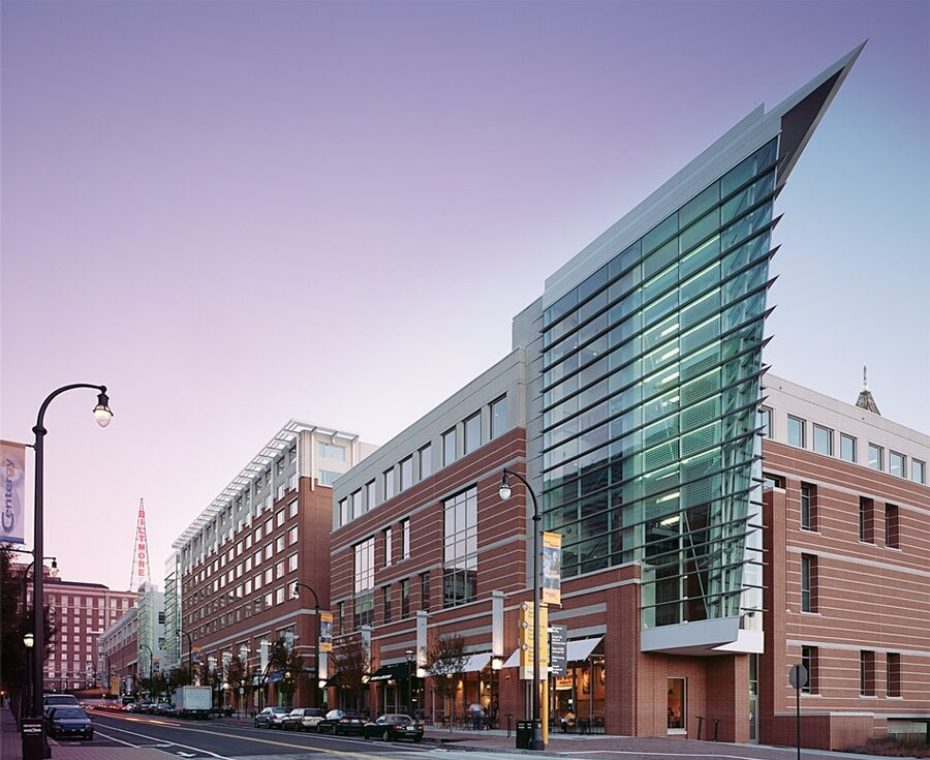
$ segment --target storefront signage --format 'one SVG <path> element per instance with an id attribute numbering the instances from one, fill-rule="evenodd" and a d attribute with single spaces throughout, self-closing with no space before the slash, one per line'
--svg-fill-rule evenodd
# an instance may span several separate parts
<path id="1" fill-rule="evenodd" d="M 567 626 L 552 626 L 549 628 L 550 648 L 550 663 L 551 673 L 556 676 L 564 676 L 567 672 Z"/>

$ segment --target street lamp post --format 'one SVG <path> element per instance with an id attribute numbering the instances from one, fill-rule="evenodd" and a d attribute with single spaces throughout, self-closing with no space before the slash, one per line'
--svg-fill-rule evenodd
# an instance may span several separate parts
<path id="1" fill-rule="evenodd" d="M 28 578 L 29 572 L 33 570 L 35 566 L 35 559 L 27 566 L 23 576 L 23 596 L 22 605 L 23 615 L 25 616 L 27 606 Z M 43 557 L 43 560 L 51 560 L 52 564 L 49 570 L 49 575 L 54 578 L 58 578 L 59 570 L 56 557 Z M 24 551 L 22 553 L 32 554 L 34 552 Z M 22 550 L 14 550 L 18 552 Z"/>
<path id="2" fill-rule="evenodd" d="M 314 589 L 307 584 L 300 582 L 294 582 L 293 589 L 293 598 L 299 598 L 300 592 L 300 588 L 305 588 L 310 591 L 313 596 L 315 608 L 316 626 L 317 624 L 316 640 L 314 646 L 314 674 L 311 680 L 314 706 L 319 705 L 319 669 L 320 655 L 319 651 L 320 641 L 320 606 L 318 597 Z"/>
<path id="3" fill-rule="evenodd" d="M 414 659 L 414 651 L 408 648 L 405 652 L 405 656 L 407 668 L 408 714 L 416 718 L 413 707 L 413 703 L 414 699 L 413 694 L 413 683 L 412 666 Z"/>
<path id="4" fill-rule="evenodd" d="M 499 490 L 500 499 L 506 500 L 511 496 L 512 490 L 508 482 L 508 477 L 512 476 L 524 485 L 531 497 L 533 508 L 533 563 L 533 640 L 534 644 L 532 690 L 531 698 L 532 726 L 530 737 L 529 750 L 545 750 L 545 743 L 538 735 L 537 728 L 540 718 L 540 605 L 540 584 L 538 568 L 539 554 L 539 527 L 540 517 L 536 495 L 528 481 L 521 475 L 505 468 Z"/>
<path id="5" fill-rule="evenodd" d="M 140 642 L 139 646 L 140 650 L 144 648 L 144 649 L 148 650 L 150 662 L 150 667 L 148 672 L 148 676 L 150 683 L 150 691 L 154 689 L 154 667 L 153 663 L 154 659 L 153 652 L 152 648 L 148 645 Z M 157 702 L 157 696 L 156 699 Z"/>
<path id="6" fill-rule="evenodd" d="M 17 719 L 21 720 L 27 708 L 27 705 L 31 704 L 32 696 L 32 678 L 27 675 L 26 684 L 26 690 L 25 699 L 20 699 L 20 713 Z M 26 649 L 27 655 L 27 668 L 31 674 L 31 671 L 34 643 L 34 638 L 32 632 L 27 632 L 23 637 L 23 643 Z"/>
<path id="7" fill-rule="evenodd" d="M 183 635 L 188 639 L 188 672 L 190 685 L 193 685 L 192 651 L 192 635 L 189 633 L 178 628 L 178 638 Z"/>
<path id="8" fill-rule="evenodd" d="M 97 423 L 102 427 L 106 427 L 114 416 L 110 409 L 106 386 L 79 383 L 62 386 L 47 396 L 39 408 L 36 425 L 31 429 L 35 435 L 34 518 L 34 557 L 43 557 L 44 543 L 44 439 L 48 431 L 43 425 L 45 413 L 50 403 L 58 396 L 67 391 L 86 388 L 98 391 L 98 402 L 93 411 Z M 33 629 L 35 654 L 33 664 L 33 692 L 32 717 L 40 719 L 43 714 L 43 695 L 44 637 L 43 572 L 34 572 L 33 603 L 34 618 Z M 35 754 L 37 743 L 24 741 L 24 760 L 40 760 Z M 43 735 L 40 749 L 44 754 L 44 739 Z"/>

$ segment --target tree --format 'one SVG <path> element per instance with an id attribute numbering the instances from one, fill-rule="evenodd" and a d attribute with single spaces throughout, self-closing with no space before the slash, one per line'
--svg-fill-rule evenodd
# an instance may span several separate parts
<path id="1" fill-rule="evenodd" d="M 434 634 L 431 638 L 428 645 L 426 670 L 433 676 L 434 689 L 444 700 L 454 698 L 456 691 L 456 677 L 463 672 L 469 656 L 467 652 L 464 638 L 458 634 L 448 634 L 444 635 Z"/>
<path id="2" fill-rule="evenodd" d="M 366 686 L 365 678 L 370 672 L 370 654 L 367 646 L 363 640 L 355 639 L 341 644 L 333 651 L 332 662 L 332 671 L 338 679 L 338 684 L 341 695 L 342 706 L 357 710 L 361 708 L 363 691 Z"/>
<path id="3" fill-rule="evenodd" d="M 274 642 L 269 656 L 268 673 L 280 673 L 280 678 L 277 682 L 277 691 L 284 696 L 286 704 L 290 705 L 299 675 L 303 670 L 303 657 L 293 647 L 289 647 L 284 636 L 279 636 Z"/>

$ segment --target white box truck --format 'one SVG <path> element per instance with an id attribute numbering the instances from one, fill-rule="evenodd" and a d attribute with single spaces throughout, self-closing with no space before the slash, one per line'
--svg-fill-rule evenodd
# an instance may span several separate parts
<path id="1" fill-rule="evenodd" d="M 181 717 L 189 717 L 208 718 L 212 707 L 212 689 L 208 686 L 182 686 L 175 691 L 174 696 L 175 714 Z"/>

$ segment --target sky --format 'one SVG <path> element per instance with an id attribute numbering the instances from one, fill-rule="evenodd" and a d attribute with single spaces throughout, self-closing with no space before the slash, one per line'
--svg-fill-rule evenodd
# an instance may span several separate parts
<path id="1" fill-rule="evenodd" d="M 870 385 L 884 417 L 930 433 L 928 284 L 930 280 L 930 3 L 924 2 L 151 2 L 24 2 L 2 2 L 0 355 L 0 436 L 30 444 L 39 404 L 52 389 L 74 381 L 108 385 L 115 419 L 105 431 L 93 424 L 94 393 L 72 391 L 56 399 L 46 415 L 45 546 L 66 579 L 129 586 L 137 504 L 145 501 L 153 581 L 160 584 L 171 544 L 289 418 L 357 433 L 381 445 L 509 352 L 513 317 L 542 294 L 545 279 L 760 103 L 774 106 L 864 40 L 869 41 L 777 201 L 779 242 L 765 360 L 776 374 L 848 402 L 856 400 L 867 364 Z"/>

